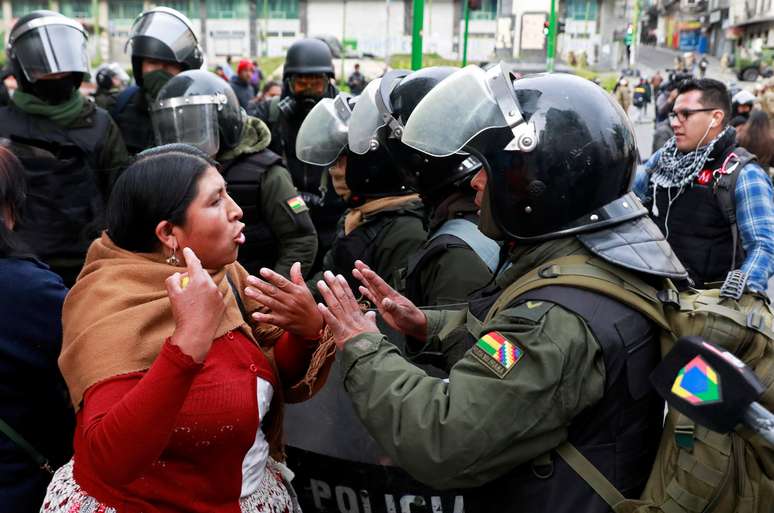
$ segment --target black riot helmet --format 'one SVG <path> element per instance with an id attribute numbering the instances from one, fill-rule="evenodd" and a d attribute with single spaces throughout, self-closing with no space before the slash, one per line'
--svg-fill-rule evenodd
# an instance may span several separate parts
<path id="1" fill-rule="evenodd" d="M 404 76 L 398 81 L 383 80 L 374 100 L 385 123 L 375 133 L 379 144 L 386 148 L 401 173 L 406 184 L 425 198 L 444 197 L 450 193 L 449 188 L 469 187 L 467 182 L 481 166 L 480 161 L 466 154 L 458 154 L 442 157 L 433 157 L 418 151 L 402 143 L 401 139 L 404 127 L 414 109 L 430 90 L 459 69 L 451 67 L 427 67 L 412 73 L 406 72 L 390 72 Z"/>
<path id="2" fill-rule="evenodd" d="M 351 205 L 361 204 L 367 199 L 408 194 L 412 192 L 405 186 L 395 166 L 383 148 L 378 148 L 358 154 L 352 151 L 348 146 L 348 134 L 356 117 L 359 100 L 345 93 L 340 93 L 334 99 L 326 98 L 319 101 L 306 117 L 300 127 L 296 141 L 296 155 L 301 161 L 311 165 L 324 166 L 332 165 L 343 155 L 347 156 L 346 183 L 352 194 L 349 201 Z"/>
<path id="3" fill-rule="evenodd" d="M 402 142 L 432 156 L 443 157 L 465 150 L 482 161 L 489 178 L 481 210 L 489 209 L 494 222 L 504 238 L 531 241 L 547 240 L 575 233 L 589 232 L 643 216 L 645 212 L 636 198 L 629 194 L 638 157 L 633 129 L 625 113 L 604 90 L 587 80 L 568 74 L 541 74 L 515 80 L 504 63 L 485 71 L 475 66 L 469 66 L 455 73 L 429 92 L 414 110 L 403 131 Z"/>
<path id="4" fill-rule="evenodd" d="M 87 49 L 88 35 L 79 23 L 56 12 L 45 10 L 38 10 L 23 16 L 17 20 L 10 33 L 7 48 L 7 54 L 13 74 L 18 81 L 21 89 L 48 100 L 54 95 L 61 100 L 68 99 L 89 72 L 89 59 Z M 43 76 L 56 73 L 72 73 L 63 79 L 51 80 L 38 80 Z"/>
<path id="5" fill-rule="evenodd" d="M 143 58 L 155 59 L 179 64 L 183 70 L 200 69 L 204 61 L 203 53 L 190 21 L 185 15 L 173 9 L 165 7 L 156 7 L 140 14 L 134 21 L 125 50 L 131 48 L 130 53 L 135 81 L 141 86 L 143 82 L 141 62 Z"/>
<path id="6" fill-rule="evenodd" d="M 99 90 L 109 91 L 115 87 L 113 82 L 114 78 L 118 78 L 124 87 L 129 81 L 129 77 L 125 71 L 121 67 L 118 63 L 114 62 L 108 64 L 104 64 L 99 67 L 95 75 L 95 80 Z"/>
<path id="7" fill-rule="evenodd" d="M 287 50 L 285 62 L 283 70 L 283 81 L 292 75 L 305 74 L 324 74 L 331 78 L 335 78 L 335 74 L 332 61 L 332 55 L 330 49 L 326 43 L 318 39 L 309 38 L 296 41 Z"/>
<path id="8" fill-rule="evenodd" d="M 189 70 L 176 75 L 165 84 L 151 107 L 151 117 L 157 144 L 186 143 L 194 146 L 213 157 L 222 151 L 235 148 L 241 141 L 246 119 L 246 115 L 230 85 L 215 74 L 204 70 Z"/>

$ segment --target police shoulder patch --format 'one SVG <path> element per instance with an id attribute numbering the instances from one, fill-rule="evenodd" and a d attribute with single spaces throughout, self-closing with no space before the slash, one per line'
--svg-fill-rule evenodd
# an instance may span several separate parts
<path id="1" fill-rule="evenodd" d="M 516 343 L 509 340 L 499 332 L 495 331 L 491 331 L 482 336 L 472 348 L 472 355 L 502 380 L 508 373 L 524 356 L 524 350 Z"/>
<path id="2" fill-rule="evenodd" d="M 287 200 L 286 201 L 287 205 L 293 213 L 297 214 L 308 211 L 308 208 L 302 197 L 298 195 Z"/>

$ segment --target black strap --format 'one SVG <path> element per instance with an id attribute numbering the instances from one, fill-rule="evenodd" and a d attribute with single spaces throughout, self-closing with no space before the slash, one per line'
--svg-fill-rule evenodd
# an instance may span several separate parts
<path id="1" fill-rule="evenodd" d="M 23 450 L 33 459 L 40 469 L 50 474 L 54 474 L 54 471 L 47 459 L 39 452 L 16 431 L 1 418 L 0 419 L 0 431 L 19 447 Z"/>
<path id="2" fill-rule="evenodd" d="M 240 294 L 229 273 L 226 273 L 226 277 L 236 301 L 244 321 L 248 324 L 248 326 L 252 325 L 248 314 Z"/>

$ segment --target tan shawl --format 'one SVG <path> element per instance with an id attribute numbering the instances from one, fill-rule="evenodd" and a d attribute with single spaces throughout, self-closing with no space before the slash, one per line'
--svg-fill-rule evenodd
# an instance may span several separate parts
<path id="1" fill-rule="evenodd" d="M 185 269 L 168 265 L 163 255 L 134 253 L 117 247 L 104 232 L 89 248 L 84 267 L 66 298 L 63 309 L 63 342 L 59 365 L 68 386 L 74 406 L 79 408 L 85 390 L 95 383 L 117 375 L 148 369 L 158 355 L 165 340 L 172 335 L 175 325 L 164 281 L 173 273 Z M 240 329 L 251 339 L 258 340 L 272 362 L 270 348 L 283 332 L 278 327 L 260 324 L 254 331 L 245 322 L 226 278 L 227 271 L 243 298 L 247 312 L 255 311 L 260 305 L 242 294 L 246 284 L 247 272 L 236 261 L 217 271 L 208 271 L 225 297 L 227 304 L 226 312 L 215 334 L 216 339 L 231 330 Z M 285 399 L 291 401 L 304 400 L 317 391 L 325 381 L 336 349 L 328 339 L 318 347 L 305 379 L 291 387 L 285 386 Z"/>
<path id="2" fill-rule="evenodd" d="M 347 235 L 363 223 L 368 215 L 384 210 L 401 206 L 419 199 L 419 194 L 412 194 L 410 195 L 385 197 L 369 201 L 361 206 L 352 208 L 346 212 L 344 226 L 345 235 Z"/>

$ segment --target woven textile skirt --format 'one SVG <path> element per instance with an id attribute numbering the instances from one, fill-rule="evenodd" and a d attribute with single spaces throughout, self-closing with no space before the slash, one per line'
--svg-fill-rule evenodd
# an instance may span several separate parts
<path id="1" fill-rule="evenodd" d="M 248 496 L 240 498 L 240 508 L 242 513 L 301 513 L 293 488 L 288 484 L 293 475 L 284 464 L 277 462 L 270 458 L 262 477 L 257 490 Z M 48 487 L 46 497 L 39 513 L 121 513 L 114 508 L 100 502 L 83 491 L 73 478 L 73 460 L 70 461 L 56 471 L 51 482 Z"/>

